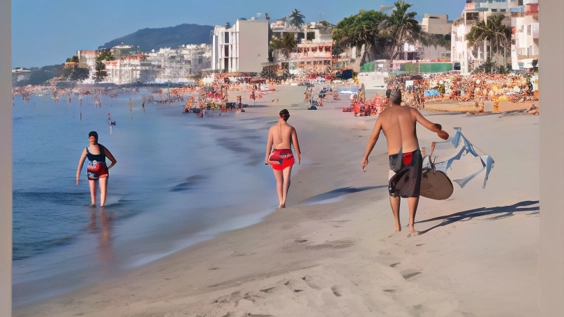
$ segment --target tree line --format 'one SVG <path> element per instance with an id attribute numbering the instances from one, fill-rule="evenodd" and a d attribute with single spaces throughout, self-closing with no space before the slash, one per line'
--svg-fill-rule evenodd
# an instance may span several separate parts
<path id="1" fill-rule="evenodd" d="M 326 21 L 319 21 L 319 27 L 324 29 L 331 28 L 334 56 L 350 48 L 355 47 L 359 49 L 364 46 L 366 55 L 364 60 L 389 59 L 397 59 L 405 43 L 425 47 L 444 48 L 449 51 L 451 50 L 451 35 L 431 34 L 423 31 L 419 23 L 415 18 L 418 14 L 410 10 L 413 5 L 403 1 L 396 1 L 393 6 L 393 10 L 390 15 L 380 11 L 370 10 L 360 10 L 358 14 L 344 18 L 334 26 Z M 486 63 L 478 71 L 496 72 L 505 71 L 509 68 L 508 61 L 511 44 L 511 28 L 505 25 L 507 17 L 502 14 L 494 14 L 472 27 L 466 38 L 468 42 L 468 47 L 477 53 L 478 49 L 484 46 L 489 47 Z M 272 37 L 269 41 L 271 51 L 278 51 L 287 57 L 294 51 L 300 38 L 305 37 L 292 33 L 286 33 L 280 38 Z M 298 30 L 304 25 L 305 16 L 295 9 L 283 20 Z M 307 31 L 307 27 L 303 31 L 304 35 Z"/>

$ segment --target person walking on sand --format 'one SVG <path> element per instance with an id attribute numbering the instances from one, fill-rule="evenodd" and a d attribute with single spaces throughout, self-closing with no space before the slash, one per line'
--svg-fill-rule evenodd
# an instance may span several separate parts
<path id="1" fill-rule="evenodd" d="M 301 154 L 296 129 L 286 123 L 290 116 L 288 109 L 282 109 L 279 114 L 279 121 L 269 129 L 267 144 L 266 148 L 265 165 L 271 164 L 276 180 L 276 185 L 279 201 L 279 208 L 285 208 L 286 200 L 290 184 L 290 177 L 292 168 L 295 160 L 291 148 L 292 144 L 296 152 L 298 163 L 299 165 L 301 161 Z"/>
<path id="2" fill-rule="evenodd" d="M 447 140 L 449 136 L 447 132 L 443 131 L 441 125 L 435 124 L 424 118 L 418 110 L 401 105 L 401 92 L 393 89 L 390 93 L 390 106 L 378 116 L 372 133 L 368 141 L 364 155 L 360 165 L 363 171 L 369 163 L 368 158 L 378 140 L 381 130 L 386 138 L 389 158 L 390 176 L 388 189 L 391 208 L 395 219 L 395 232 L 402 231 L 399 217 L 400 205 L 400 197 L 408 199 L 410 236 L 419 234 L 414 227 L 415 217 L 418 205 L 422 170 L 422 158 L 416 132 L 416 123 L 420 124 L 429 130 L 436 133 L 442 140 Z"/>
<path id="3" fill-rule="evenodd" d="M 89 134 L 90 145 L 84 149 L 79 161 L 76 177 L 76 186 L 79 183 L 80 175 L 85 159 L 88 158 L 89 162 L 87 169 L 87 174 L 90 186 L 91 200 L 91 205 L 92 207 L 96 206 L 96 181 L 99 181 L 100 193 L 100 205 L 102 208 L 105 204 L 107 191 L 107 184 L 109 176 L 109 171 L 117 162 L 109 150 L 104 146 L 98 143 L 98 133 L 92 130 Z M 109 166 L 106 166 L 106 157 L 112 162 Z"/>

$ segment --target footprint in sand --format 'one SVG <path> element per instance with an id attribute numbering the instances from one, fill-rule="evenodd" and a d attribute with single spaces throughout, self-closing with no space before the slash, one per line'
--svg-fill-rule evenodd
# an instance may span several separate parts
<path id="1" fill-rule="evenodd" d="M 260 292 L 266 293 L 270 293 L 276 288 L 274 287 L 269 287 L 271 288 L 261 289 Z"/>
<path id="2" fill-rule="evenodd" d="M 331 289 L 333 293 L 336 297 L 341 297 L 342 295 L 341 291 L 339 290 L 338 286 L 335 286 L 331 287 Z"/>
<path id="3" fill-rule="evenodd" d="M 355 243 L 353 240 L 347 239 L 339 239 L 341 240 L 329 241 L 321 244 L 305 247 L 308 249 L 312 249 L 316 250 L 321 249 L 328 249 L 326 248 L 334 249 L 338 249 L 347 248 L 351 246 Z"/>
<path id="4" fill-rule="evenodd" d="M 422 272 L 417 271 L 409 269 L 401 272 L 400 273 L 405 280 L 407 280 L 418 275 L 422 273 Z"/>

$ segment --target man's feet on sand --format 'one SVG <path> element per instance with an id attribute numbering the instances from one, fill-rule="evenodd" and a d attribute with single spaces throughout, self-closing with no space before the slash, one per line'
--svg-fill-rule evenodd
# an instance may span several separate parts
<path id="1" fill-rule="evenodd" d="M 286 208 L 285 204 L 280 204 L 278 208 Z"/>
<path id="2" fill-rule="evenodd" d="M 93 203 L 88 206 L 92 208 L 96 207 L 96 205 L 97 204 Z"/>
<path id="3" fill-rule="evenodd" d="M 420 235 L 420 232 L 418 231 L 413 231 L 409 233 L 408 236 L 408 237 L 412 237 Z"/>

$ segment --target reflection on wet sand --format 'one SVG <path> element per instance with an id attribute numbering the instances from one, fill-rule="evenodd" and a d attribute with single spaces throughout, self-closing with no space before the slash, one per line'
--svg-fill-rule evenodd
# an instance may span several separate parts
<path id="1" fill-rule="evenodd" d="M 105 270 L 110 270 L 114 266 L 116 262 L 116 258 L 112 248 L 112 229 L 114 217 L 108 215 L 105 210 L 104 207 L 100 207 L 100 213 L 99 211 L 100 221 L 99 240 L 97 249 L 100 262 Z M 97 219 L 96 214 L 96 210 L 92 210 L 90 216 L 90 222 L 88 226 L 88 229 L 98 233 Z"/>

